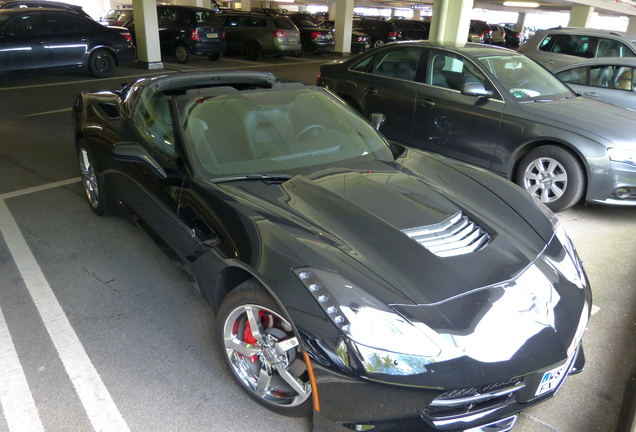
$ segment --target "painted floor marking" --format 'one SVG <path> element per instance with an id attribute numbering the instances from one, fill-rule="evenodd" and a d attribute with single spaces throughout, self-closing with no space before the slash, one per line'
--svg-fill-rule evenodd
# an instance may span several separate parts
<path id="1" fill-rule="evenodd" d="M 68 375 L 95 431 L 130 432 L 128 427 L 102 380 L 91 361 L 54 294 L 3 198 L 0 202 L 0 231 L 47 330 Z M 37 188 L 32 188 L 13 194 L 4 194 L 3 197 L 24 195 L 27 190 L 46 190 L 52 185 L 45 185 Z M 55 183 L 57 185 L 77 180 L 73 179 L 68 181 Z"/>
<path id="2" fill-rule="evenodd" d="M 18 191 L 0 194 L 0 200 L 4 200 L 6 199 L 38 192 L 45 190 L 67 185 L 75 183 L 81 181 L 80 177 L 65 180 L 42 185 L 24 189 Z"/>
<path id="3" fill-rule="evenodd" d="M 0 402 L 6 421 L 11 432 L 34 432 L 45 431 L 43 426 L 19 359 L 3 314 L 0 308 Z"/>

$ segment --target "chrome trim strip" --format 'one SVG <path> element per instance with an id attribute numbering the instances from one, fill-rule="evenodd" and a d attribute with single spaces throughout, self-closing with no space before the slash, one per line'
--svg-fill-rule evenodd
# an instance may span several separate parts
<path id="1" fill-rule="evenodd" d="M 481 401 L 497 397 L 508 395 L 525 388 L 525 384 L 521 383 L 517 383 L 515 386 L 503 389 L 495 392 L 485 393 L 474 396 L 462 398 L 454 399 L 437 399 L 433 400 L 430 404 L 432 406 L 441 406 L 446 407 L 465 404 L 481 402 Z"/>

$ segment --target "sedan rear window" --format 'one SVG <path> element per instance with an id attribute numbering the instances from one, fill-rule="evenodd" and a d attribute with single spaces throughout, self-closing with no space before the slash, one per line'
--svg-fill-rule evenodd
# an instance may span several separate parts
<path id="1" fill-rule="evenodd" d="M 281 17 L 278 17 L 273 19 L 275 27 L 275 28 L 283 30 L 293 30 L 295 29 L 295 25 L 293 23 L 290 19 Z"/>

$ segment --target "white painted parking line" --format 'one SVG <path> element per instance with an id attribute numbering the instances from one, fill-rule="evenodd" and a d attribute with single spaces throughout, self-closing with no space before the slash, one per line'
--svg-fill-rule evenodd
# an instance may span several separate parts
<path id="1" fill-rule="evenodd" d="M 11 432 L 34 432 L 45 431 L 30 390 L 3 314 L 0 308 L 0 401 L 5 419 Z"/>
<path id="2" fill-rule="evenodd" d="M 68 375 L 95 431 L 128 432 L 128 427 L 102 380 L 91 361 L 54 294 L 3 198 L 0 202 L 0 231 L 38 311 Z"/>
<path id="3" fill-rule="evenodd" d="M 55 114 L 64 112 L 68 112 L 72 110 L 72 108 L 64 108 L 66 109 L 62 109 L 44 112 L 31 114 L 24 115 L 19 117 L 20 118 L 37 116 L 42 115 Z"/>
<path id="4" fill-rule="evenodd" d="M 0 194 L 0 200 L 4 200 L 6 199 L 38 192 L 49 189 L 76 183 L 81 181 L 81 177 L 73 178 L 61 181 L 50 183 L 43 185 L 37 186 L 3 194 Z"/>

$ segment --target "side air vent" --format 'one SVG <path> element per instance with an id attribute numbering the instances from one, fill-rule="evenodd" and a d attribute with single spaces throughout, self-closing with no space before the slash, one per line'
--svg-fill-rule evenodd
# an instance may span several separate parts
<path id="1" fill-rule="evenodd" d="M 491 239 L 490 235 L 472 221 L 460 211 L 449 218 L 437 224 L 421 227 L 402 230 L 402 232 L 418 242 L 428 250 L 438 256 L 443 257 L 455 256 L 470 253 L 481 249 L 485 247 Z"/>

